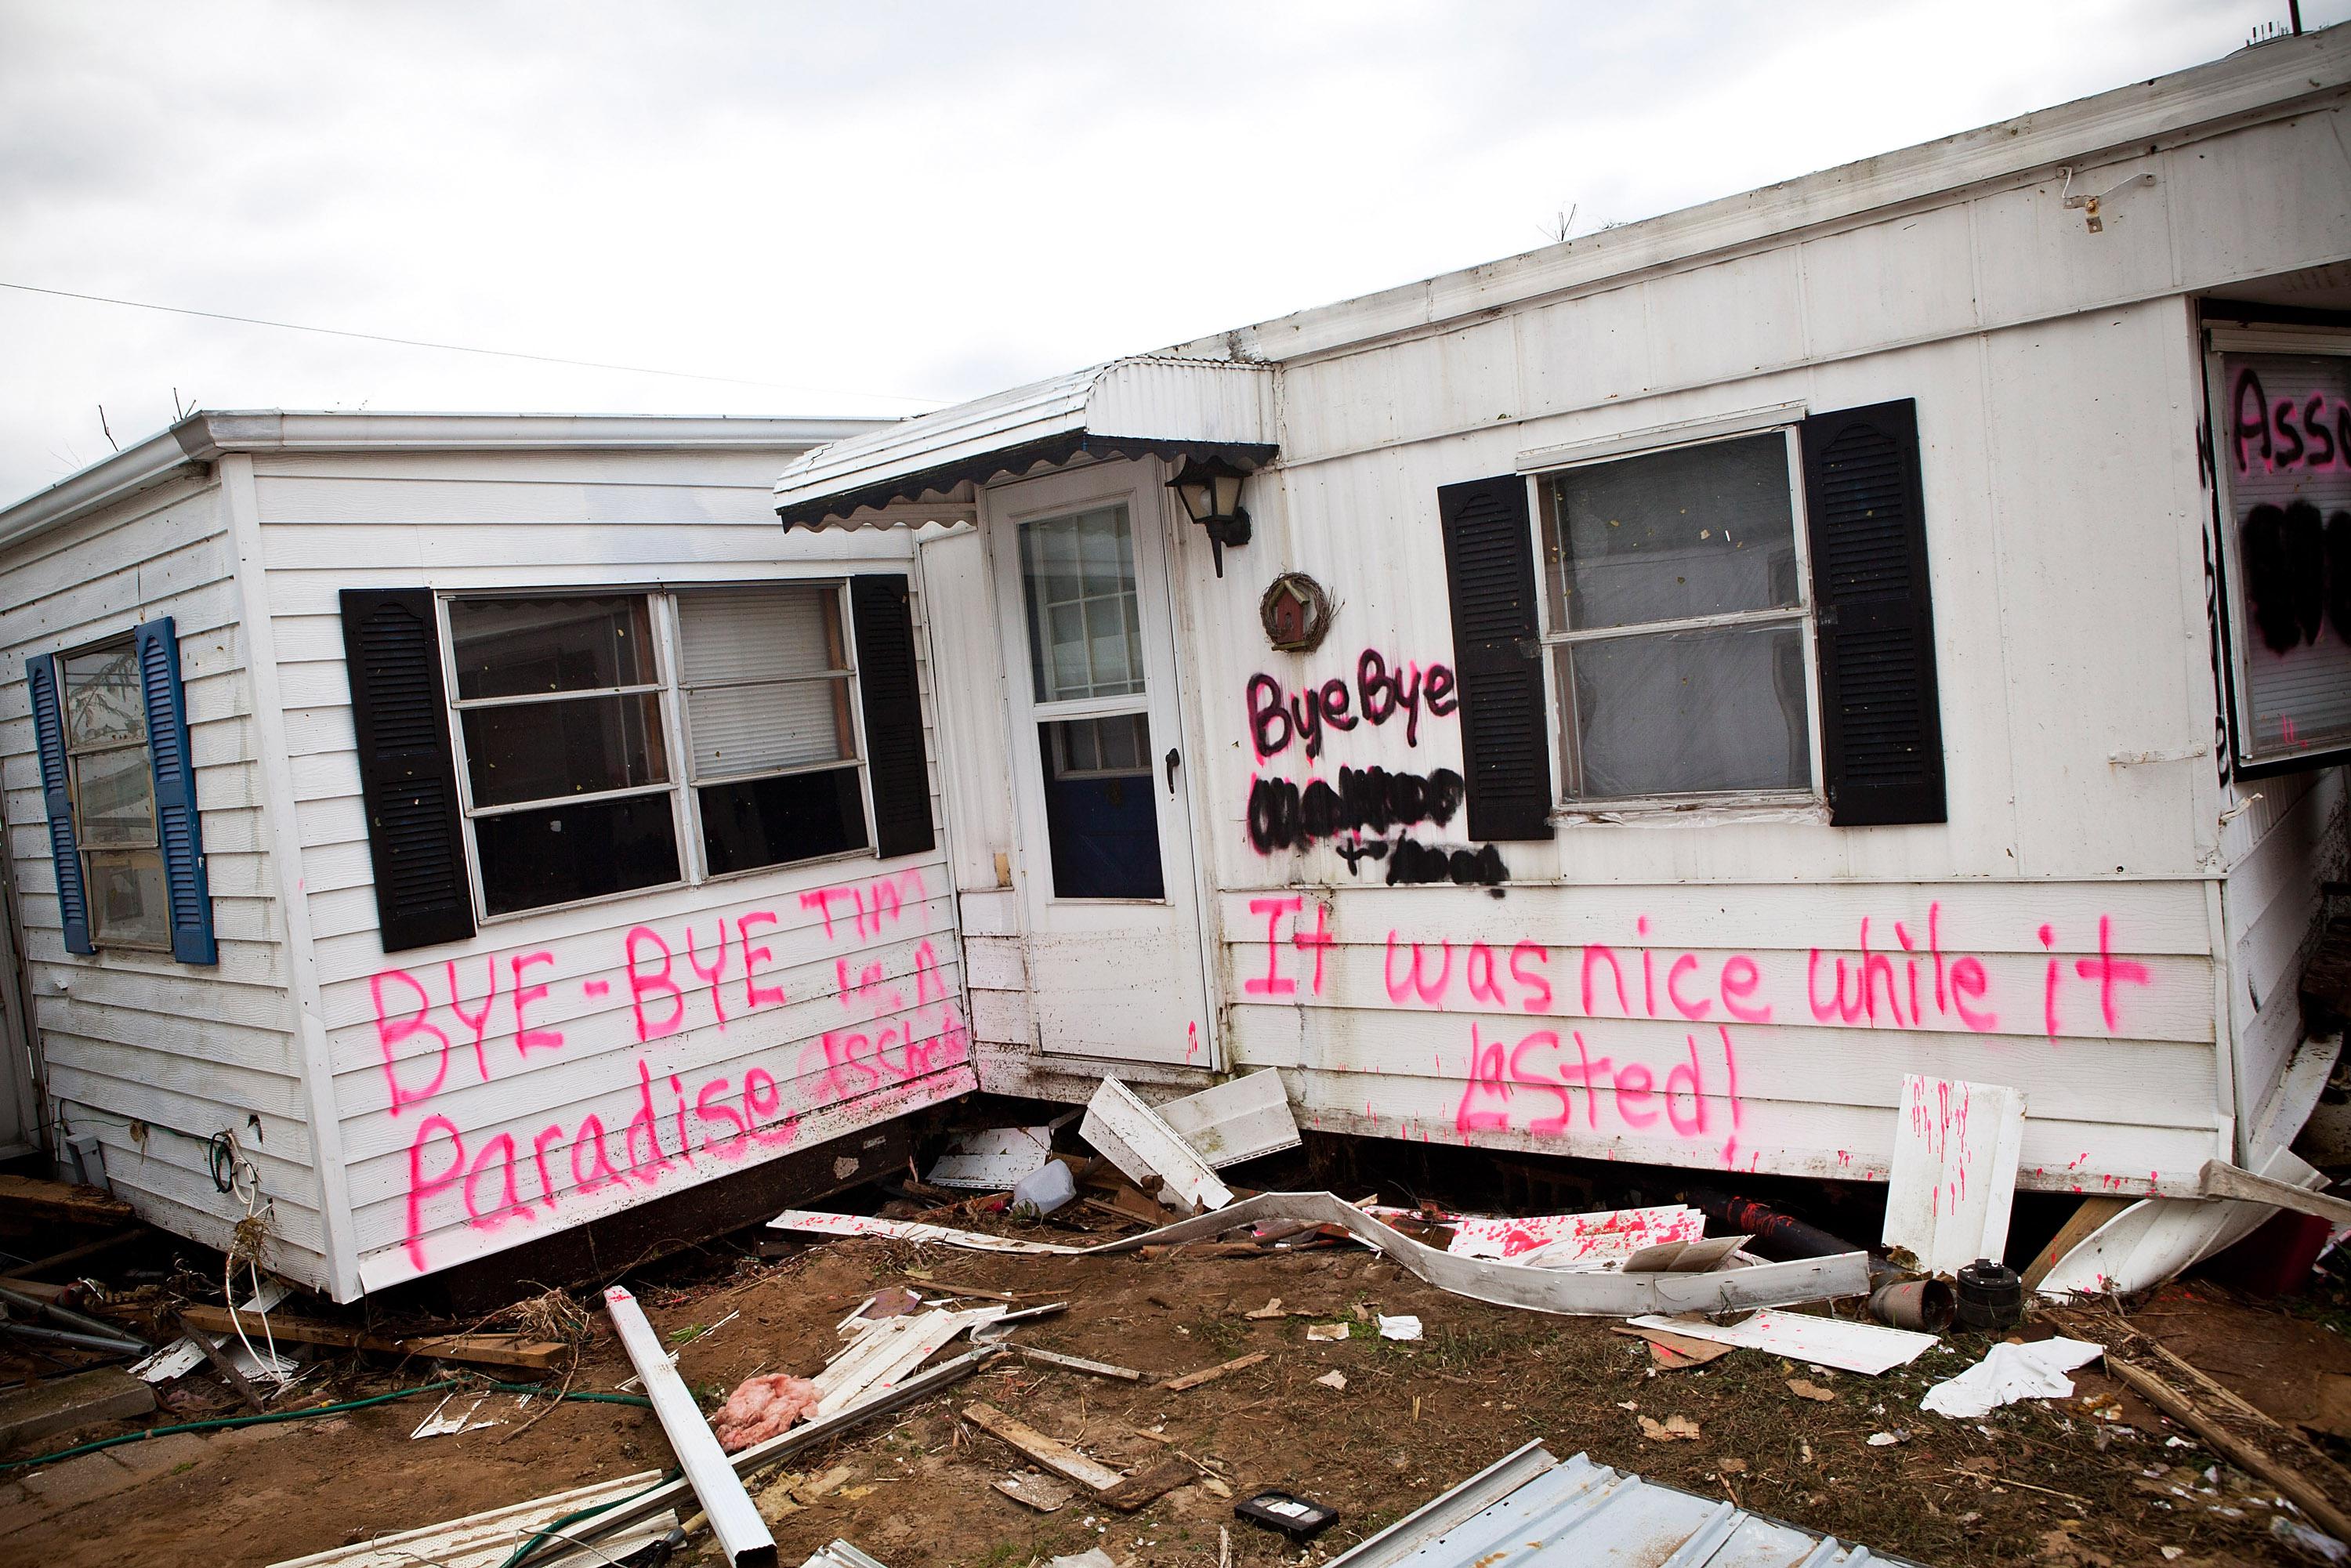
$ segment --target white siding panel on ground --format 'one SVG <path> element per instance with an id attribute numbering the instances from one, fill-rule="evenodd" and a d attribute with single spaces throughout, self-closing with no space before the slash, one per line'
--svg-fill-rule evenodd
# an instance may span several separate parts
<path id="1" fill-rule="evenodd" d="M 868 853 L 628 895 L 489 923 L 471 940 L 386 956 L 379 938 L 337 598 L 352 586 L 519 590 L 817 579 L 913 567 L 904 535 L 785 535 L 768 506 L 781 455 L 704 485 L 670 455 L 518 454 L 385 460 L 264 459 L 256 480 L 313 952 L 361 1287 L 371 1290 L 493 1252 L 966 1092 L 974 1082 L 953 880 L 944 849 L 881 864 Z M 917 654 L 927 722 L 934 710 L 927 597 L 916 584 Z M 926 732 L 936 822 L 941 743 Z"/>
<path id="2" fill-rule="evenodd" d="M 232 1132 L 259 1175 L 269 1266 L 304 1283 L 325 1284 L 329 1270 L 298 1055 L 294 1047 L 275 875 L 258 826 L 263 795 L 253 749 L 251 687 L 222 501 L 216 485 L 181 479 L 63 526 L 0 554 L 0 771 L 37 1027 L 54 1111 L 68 1128 L 99 1135 L 110 1183 L 148 1219 L 219 1246 L 246 1210 L 209 1175 L 205 1140 Z M 214 967 L 179 965 L 167 955 L 114 950 L 84 956 L 65 952 L 23 674 L 25 659 L 117 634 L 163 614 L 174 618 L 220 959 Z"/>
<path id="3" fill-rule="evenodd" d="M 2241 783 L 2240 795 L 2259 792 L 2276 800 L 2270 811 L 2248 810 L 2238 821 L 2256 824 L 2236 848 L 2222 890 L 2223 934 L 2229 963 L 2227 1009 L 2232 1025 L 2241 1124 L 2247 1129 L 2258 1126 L 2304 1030 L 2297 984 L 2309 943 L 2315 938 L 2322 884 L 2345 876 L 2346 796 L 2345 770 L 2338 768 Z"/>

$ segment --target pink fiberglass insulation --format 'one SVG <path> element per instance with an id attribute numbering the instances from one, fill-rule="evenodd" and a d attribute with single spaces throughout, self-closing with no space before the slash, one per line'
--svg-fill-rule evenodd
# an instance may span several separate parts
<path id="1" fill-rule="evenodd" d="M 725 1451 L 735 1452 L 776 1436 L 816 1410 L 821 1396 L 815 1385 L 805 1378 L 779 1374 L 749 1377 L 733 1392 L 713 1419 L 714 1431 Z"/>

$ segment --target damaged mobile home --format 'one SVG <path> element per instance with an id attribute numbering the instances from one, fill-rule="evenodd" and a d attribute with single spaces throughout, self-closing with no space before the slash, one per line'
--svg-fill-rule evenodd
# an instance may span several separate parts
<path id="1" fill-rule="evenodd" d="M 271 413 L 203 413 L 0 514 L 6 802 L 21 936 L 57 1147 L 161 1226 L 225 1248 L 248 1214 L 265 1218 L 267 1268 L 341 1300 L 607 1217 L 748 1167 L 799 1161 L 734 1222 L 904 1160 L 895 1117 L 971 1087 L 959 963 L 934 824 L 921 650 L 905 542 L 876 534 L 783 547 L 766 495 L 785 461 L 859 422 Z M 829 1071 L 848 1025 L 885 1042 L 883 1073 Z"/>
<path id="2" fill-rule="evenodd" d="M 0 752 L 43 1120 L 149 1219 L 218 1245 L 263 1213 L 276 1270 L 344 1300 L 787 1160 L 808 1192 L 902 1163 L 904 1113 L 974 1088 L 1081 1103 L 1112 1073 L 1159 1098 L 1270 1067 L 1309 1129 L 1743 1172 L 1886 1180 L 1906 1077 L 2003 1084 L 2023 1096 L 2022 1187 L 2192 1198 L 2211 1159 L 2258 1168 L 2300 1130 L 2342 1043 L 2297 996 L 2329 880 L 2342 875 L 2351 716 L 2351 190 L 2340 170 L 2351 34 L 2339 28 L 1855 165 L 893 423 L 204 413 L 0 515 Z"/>
<path id="3" fill-rule="evenodd" d="M 1104 1074 L 1180 1092 L 1227 1071 L 1280 1071 L 1304 1126 L 1745 1173 L 1886 1180 L 1905 1076 L 2012 1085 L 2026 1103 L 2018 1181 L 2043 1191 L 2195 1197 L 2208 1160 L 2259 1164 L 2299 1130 L 2340 1047 L 2339 1021 L 2304 1018 L 2296 981 L 2344 854 L 2351 671 L 2351 197 L 2340 163 L 2351 33 L 2337 28 L 1969 133 L 1407 287 L 1102 365 L 833 443 L 796 461 L 776 490 L 781 519 L 801 538 L 914 527 L 939 677 L 946 822 L 983 1088 L 1082 1101 Z"/>

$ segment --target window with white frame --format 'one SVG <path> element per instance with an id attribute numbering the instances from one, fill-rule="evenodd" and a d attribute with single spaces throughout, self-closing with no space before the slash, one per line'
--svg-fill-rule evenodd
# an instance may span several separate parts
<path id="1" fill-rule="evenodd" d="M 1815 788 L 1809 575 L 1800 519 L 1796 431 L 1784 428 L 1584 463 L 1550 472 L 1541 479 L 1542 625 L 1566 804 L 1681 797 L 1809 797 Z"/>
<path id="2" fill-rule="evenodd" d="M 163 854 L 159 833 L 146 707 L 134 640 L 128 636 L 60 655 L 57 664 L 76 849 L 80 860 L 93 942 L 99 946 L 170 951 L 172 940 Z"/>
<path id="3" fill-rule="evenodd" d="M 463 797 L 484 915 L 494 916 L 862 850 L 870 838 L 840 583 L 534 595 L 452 596 L 445 601 Z"/>

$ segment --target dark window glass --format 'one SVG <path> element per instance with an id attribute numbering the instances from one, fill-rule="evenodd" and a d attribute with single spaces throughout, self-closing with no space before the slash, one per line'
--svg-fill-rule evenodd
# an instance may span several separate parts
<path id="1" fill-rule="evenodd" d="M 1054 893 L 1057 897 L 1159 899 L 1165 894 L 1146 717 L 1137 715 L 1109 719 L 1050 722 L 1040 725 L 1040 752 L 1046 760 L 1045 800 Z"/>
<path id="2" fill-rule="evenodd" d="M 680 873 L 670 794 L 664 792 L 476 818 L 474 823 L 487 913 L 493 915 L 678 882 Z"/>
<path id="3" fill-rule="evenodd" d="M 569 597 L 550 599 L 456 599 L 449 603 L 459 700 L 465 700 L 654 684 L 659 677 L 652 646 L 647 600 L 640 594 L 622 597 Z"/>
<path id="4" fill-rule="evenodd" d="M 477 809 L 572 795 L 590 794 L 665 782 L 668 776 L 658 696 L 648 695 L 580 698 L 461 710 L 473 802 Z"/>
<path id="5" fill-rule="evenodd" d="M 711 785 L 697 789 L 708 868 L 714 875 L 862 849 L 867 841 L 858 768 L 851 767 Z"/>

